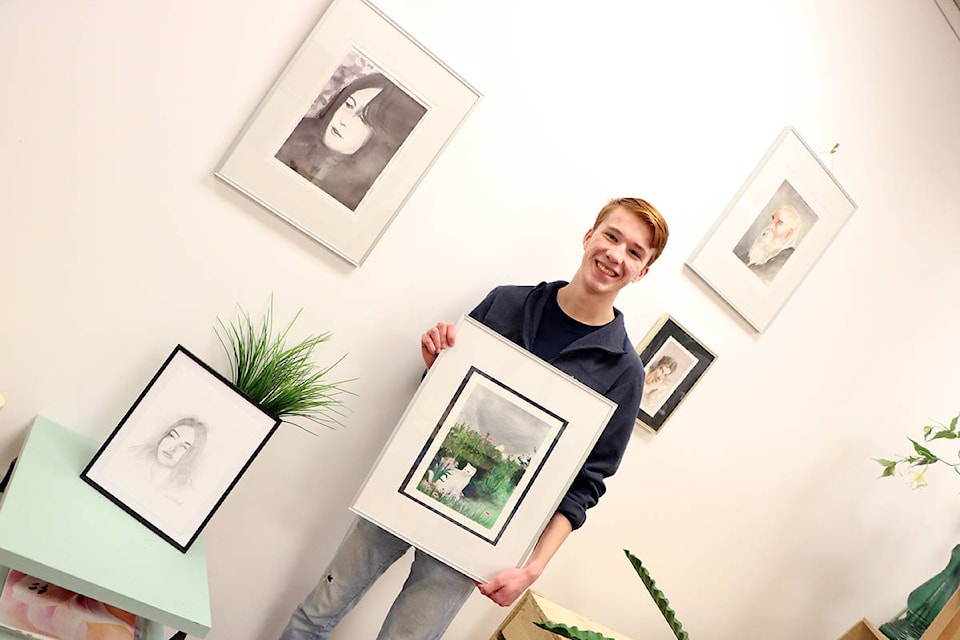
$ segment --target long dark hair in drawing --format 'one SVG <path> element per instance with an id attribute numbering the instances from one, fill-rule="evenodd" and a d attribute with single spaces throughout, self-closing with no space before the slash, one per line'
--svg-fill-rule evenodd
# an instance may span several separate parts
<path id="1" fill-rule="evenodd" d="M 426 112 L 425 108 L 382 74 L 372 73 L 361 77 L 346 85 L 313 117 L 304 117 L 280 148 L 275 157 L 351 210 L 355 210 L 374 182 Z"/>

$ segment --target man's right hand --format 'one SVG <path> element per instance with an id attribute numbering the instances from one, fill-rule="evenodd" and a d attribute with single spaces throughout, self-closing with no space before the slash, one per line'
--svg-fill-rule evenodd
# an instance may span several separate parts
<path id="1" fill-rule="evenodd" d="M 421 338 L 421 354 L 428 369 L 432 366 L 440 352 L 444 349 L 454 346 L 456 334 L 456 326 L 452 323 L 441 321 L 426 331 Z"/>

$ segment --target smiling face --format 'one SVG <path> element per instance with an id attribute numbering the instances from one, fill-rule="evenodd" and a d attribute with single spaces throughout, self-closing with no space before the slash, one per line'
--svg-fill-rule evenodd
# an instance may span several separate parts
<path id="1" fill-rule="evenodd" d="M 372 130 L 365 118 L 364 111 L 369 104 L 383 89 L 379 87 L 368 87 L 352 92 L 335 111 L 322 137 L 323 144 L 333 151 L 346 155 L 351 155 L 355 153 L 368 141 L 372 134 Z"/>
<path id="2" fill-rule="evenodd" d="M 622 207 L 617 207 L 593 229 L 587 232 L 583 241 L 584 252 L 578 274 L 589 291 L 614 297 L 626 285 L 640 280 L 647 273 L 649 260 L 653 254 L 652 243 L 653 230 L 637 216 Z"/>
<path id="3" fill-rule="evenodd" d="M 187 452 L 193 447 L 196 437 L 196 429 L 191 426 L 182 424 L 170 430 L 160 441 L 157 448 L 157 459 L 160 464 L 167 467 L 171 467 L 176 466 Z"/>

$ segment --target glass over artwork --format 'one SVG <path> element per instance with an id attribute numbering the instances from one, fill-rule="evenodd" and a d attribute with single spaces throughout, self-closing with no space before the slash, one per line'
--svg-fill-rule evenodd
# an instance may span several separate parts
<path id="1" fill-rule="evenodd" d="M 766 206 L 761 211 L 733 249 L 734 254 L 765 286 L 770 284 L 800 245 L 804 238 L 818 220 L 818 216 L 788 181 L 784 180 Z"/>
<path id="2" fill-rule="evenodd" d="M 276 154 L 276 158 L 334 198 L 349 210 L 354 211 L 386 166 L 426 112 L 426 108 L 408 94 L 360 52 L 351 51 L 334 73 Z"/>
<path id="3" fill-rule="evenodd" d="M 550 454 L 567 423 L 562 419 L 502 384 L 475 367 L 471 367 L 399 490 L 440 515 L 494 544 L 522 501 L 527 489 Z"/>
<path id="4" fill-rule="evenodd" d="M 819 156 L 792 127 L 785 127 L 685 263 L 727 302 L 759 333 L 766 329 L 856 209 L 856 204 Z"/>

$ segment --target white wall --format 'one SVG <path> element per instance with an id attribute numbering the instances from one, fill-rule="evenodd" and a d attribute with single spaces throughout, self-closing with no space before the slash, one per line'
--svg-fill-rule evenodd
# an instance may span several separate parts
<path id="1" fill-rule="evenodd" d="M 872 457 L 899 453 L 927 419 L 950 419 L 958 410 L 960 340 L 955 329 L 960 146 L 960 44 L 932 0 L 733 0 L 723 3 L 382 0 L 381 6 L 486 95 L 363 266 L 355 269 L 212 177 L 212 169 L 327 5 L 306 0 L 142 3 L 8 0 L 0 5 L 0 217 L 0 390 L 8 399 L 0 419 L 2 459 L 14 457 L 32 418 L 38 412 L 99 440 L 107 436 L 170 349 L 179 341 L 219 369 L 226 363 L 212 329 L 217 317 L 232 318 L 237 304 L 259 312 L 273 292 L 281 319 L 304 307 L 300 331 L 334 331 L 323 360 L 350 353 L 337 373 L 358 378 L 348 429 L 311 436 L 283 426 L 206 529 L 214 622 L 210 640 L 273 638 L 321 571 L 351 518 L 346 508 L 419 380 L 418 336 L 437 319 L 456 319 L 495 284 L 569 277 L 578 264 L 581 236 L 601 203 L 617 194 L 646 196 L 668 215 L 671 244 L 648 278 L 619 299 L 636 340 L 668 311 L 719 355 L 716 364 L 657 437 L 638 430 L 608 494 L 535 586 L 547 596 L 634 638 L 667 639 L 672 635 L 620 552 L 628 547 L 646 563 L 692 637 L 835 638 L 863 615 L 879 623 L 896 614 L 911 589 L 944 566 L 958 535 L 956 477 L 943 472 L 921 493 L 896 480 L 879 481 Z M 770 328 L 759 336 L 682 264 L 785 124 L 792 124 L 818 150 L 840 144 L 834 171 L 860 207 Z M 334 637 L 372 637 L 404 571 L 390 571 Z M 487 638 L 506 612 L 476 596 L 465 607 L 445 638 Z"/>

